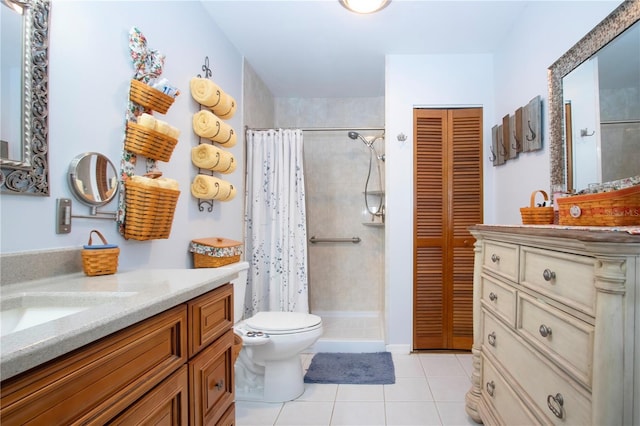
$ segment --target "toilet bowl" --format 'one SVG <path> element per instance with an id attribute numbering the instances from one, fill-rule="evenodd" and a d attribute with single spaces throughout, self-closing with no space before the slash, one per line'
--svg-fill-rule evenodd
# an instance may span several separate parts
<path id="1" fill-rule="evenodd" d="M 300 354 L 305 349 L 313 345 L 321 336 L 323 331 L 321 317 L 312 314 L 296 312 L 259 312 L 247 319 L 243 319 L 245 295 L 249 263 L 241 262 L 234 265 L 239 277 L 232 281 L 234 288 L 234 332 L 242 337 L 243 345 L 235 365 L 235 380 L 236 400 L 275 402 L 283 402 L 295 399 L 304 392 L 304 379 Z"/>

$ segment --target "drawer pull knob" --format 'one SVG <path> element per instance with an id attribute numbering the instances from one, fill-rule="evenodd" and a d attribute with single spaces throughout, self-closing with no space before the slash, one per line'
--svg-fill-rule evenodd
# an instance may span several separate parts
<path id="1" fill-rule="evenodd" d="M 547 400 L 548 407 L 553 414 L 558 418 L 561 419 L 564 417 L 563 401 L 563 397 L 559 392 L 555 396 L 551 395 L 548 395 Z"/>
<path id="2" fill-rule="evenodd" d="M 492 301 L 496 301 L 498 297 L 495 293 L 491 292 L 490 291 L 489 298 Z"/>
<path id="3" fill-rule="evenodd" d="M 556 273 L 548 269 L 545 269 L 543 272 L 543 277 L 545 281 L 551 281 L 551 280 L 556 278 Z"/>
<path id="4" fill-rule="evenodd" d="M 552 332 L 552 329 L 549 327 L 543 324 L 539 326 L 539 332 L 542 337 L 546 337 L 551 336 Z"/>
<path id="5" fill-rule="evenodd" d="M 488 342 L 490 345 L 495 347 L 496 341 L 496 336 L 495 332 L 491 332 L 488 336 Z"/>
<path id="6" fill-rule="evenodd" d="M 493 397 L 495 388 L 495 384 L 494 381 L 491 381 L 486 383 L 486 389 L 488 394 Z"/>
<path id="7" fill-rule="evenodd" d="M 493 263 L 496 263 L 500 261 L 500 256 L 496 255 L 497 254 L 492 254 L 491 259 Z"/>
<path id="8" fill-rule="evenodd" d="M 221 379 L 215 385 L 216 390 L 220 391 L 221 390 L 224 388 L 224 381 L 225 380 Z"/>

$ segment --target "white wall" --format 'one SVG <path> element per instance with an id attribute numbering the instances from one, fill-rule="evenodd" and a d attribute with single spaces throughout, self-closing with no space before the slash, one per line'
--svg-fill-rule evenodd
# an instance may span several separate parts
<path id="1" fill-rule="evenodd" d="M 387 217 L 385 230 L 386 252 L 386 294 L 387 344 L 392 345 L 406 345 L 412 341 L 413 230 L 413 107 L 440 107 L 483 106 L 484 128 L 485 217 L 493 217 L 490 200 L 494 197 L 491 186 L 493 171 L 488 161 L 487 144 L 491 136 L 489 123 L 494 114 L 493 59 L 491 55 L 387 55 L 386 62 L 385 114 L 387 139 L 386 152 Z M 403 142 L 396 140 L 401 132 L 409 138 Z"/>
<path id="2" fill-rule="evenodd" d="M 235 199 L 227 203 L 216 202 L 212 213 L 198 211 L 196 200 L 190 195 L 189 186 L 196 172 L 190 161 L 190 149 L 199 142 L 191 127 L 192 116 L 199 108 L 190 96 L 189 79 L 200 73 L 206 55 L 213 71 L 213 79 L 237 101 L 241 101 L 242 71 L 242 57 L 212 22 L 199 2 L 155 1 L 134 2 L 53 0 L 51 13 L 49 132 L 51 197 L 35 197 L 1 194 L 1 250 L 3 254 L 46 249 L 80 247 L 87 242 L 90 229 L 100 229 L 109 241 L 121 245 L 120 267 L 190 267 L 189 240 L 200 237 L 221 236 L 238 240 L 242 238 L 243 191 L 239 191 Z M 124 130 L 129 81 L 133 74 L 128 45 L 128 31 L 135 25 L 147 38 L 149 47 L 167 54 L 163 75 L 182 92 L 166 115 L 156 115 L 181 129 L 181 136 L 169 163 L 158 162 L 158 168 L 168 177 L 179 181 L 181 192 L 175 214 L 171 235 L 168 240 L 140 241 L 125 241 L 117 231 L 115 223 L 99 220 L 74 219 L 72 233 L 58 236 L 54 228 L 56 198 L 72 197 L 67 185 L 66 174 L 69 163 L 74 156 L 85 151 L 98 151 L 108 156 L 119 169 Z M 242 188 L 244 169 L 239 167 L 227 179 Z M 236 131 L 242 130 L 242 114 L 239 106 L 238 112 L 229 122 Z M 74 200 L 74 214 L 88 214 L 89 209 Z M 240 141 L 232 151 L 242 165 L 243 145 Z M 117 204 L 113 201 L 102 210 L 114 210 Z"/>

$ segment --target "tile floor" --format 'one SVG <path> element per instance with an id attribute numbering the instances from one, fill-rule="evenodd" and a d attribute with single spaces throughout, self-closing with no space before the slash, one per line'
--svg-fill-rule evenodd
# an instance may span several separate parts
<path id="1" fill-rule="evenodd" d="M 417 354 L 393 354 L 396 383 L 391 385 L 361 385 L 305 384 L 305 393 L 295 400 L 283 403 L 265 403 L 236 401 L 236 426 L 291 425 L 295 426 L 316 425 L 356 425 L 365 426 L 388 425 L 476 425 L 467 415 L 464 409 L 465 393 L 469 390 L 472 360 L 470 354 L 421 353 Z M 303 368 L 308 369 L 313 354 L 303 354 Z"/>

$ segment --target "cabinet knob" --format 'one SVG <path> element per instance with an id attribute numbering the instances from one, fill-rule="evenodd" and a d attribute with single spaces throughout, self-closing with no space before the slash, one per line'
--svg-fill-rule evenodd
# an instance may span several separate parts
<path id="1" fill-rule="evenodd" d="M 493 380 L 491 381 L 486 383 L 486 387 L 487 393 L 491 396 L 495 395 L 494 394 L 495 388 L 495 384 Z"/>
<path id="2" fill-rule="evenodd" d="M 496 263 L 500 261 L 500 255 L 499 257 L 496 253 L 492 254 L 491 259 L 493 263 Z"/>
<path id="3" fill-rule="evenodd" d="M 215 389 L 219 391 L 223 389 L 224 387 L 224 381 L 225 380 L 221 379 L 215 384 Z"/>
<path id="4" fill-rule="evenodd" d="M 551 281 L 551 280 L 556 278 L 556 276 L 555 272 L 554 272 L 549 269 L 545 269 L 543 272 L 543 277 L 545 281 Z"/>
<path id="5" fill-rule="evenodd" d="M 551 395 L 548 395 L 547 400 L 547 405 L 550 410 L 557 418 L 562 419 L 564 416 L 563 402 L 563 397 L 559 392 L 555 396 Z"/>
<path id="6" fill-rule="evenodd" d="M 491 292 L 490 291 L 489 298 L 492 301 L 496 301 L 498 297 L 495 293 Z"/>
<path id="7" fill-rule="evenodd" d="M 552 329 L 549 327 L 543 324 L 539 326 L 539 332 L 542 337 L 547 337 L 551 335 L 552 333 Z"/>
<path id="8" fill-rule="evenodd" d="M 496 336 L 495 332 L 491 332 L 488 336 L 487 338 L 488 342 L 490 345 L 495 347 L 496 341 Z"/>

